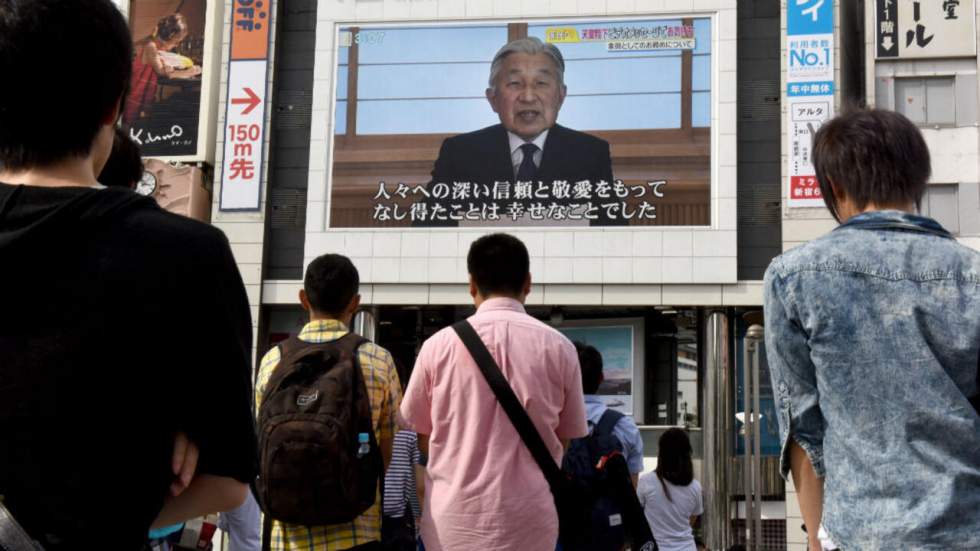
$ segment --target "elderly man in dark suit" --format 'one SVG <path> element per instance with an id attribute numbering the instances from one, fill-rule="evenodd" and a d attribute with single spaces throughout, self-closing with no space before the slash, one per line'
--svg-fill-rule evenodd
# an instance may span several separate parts
<path id="1" fill-rule="evenodd" d="M 500 117 L 500 124 L 448 138 L 443 142 L 428 188 L 432 192 L 438 184 L 445 184 L 452 190 L 454 183 L 467 182 L 474 186 L 493 188 L 497 182 L 510 184 L 508 198 L 474 196 L 465 200 L 435 196 L 430 199 L 430 206 L 451 210 L 462 203 L 464 211 L 472 203 L 479 206 L 495 204 L 500 220 L 495 222 L 477 221 L 470 225 L 614 225 L 626 223 L 597 204 L 589 209 L 586 205 L 589 199 L 576 198 L 574 193 L 553 192 L 554 182 L 566 182 L 573 190 L 576 183 L 586 180 L 593 186 L 600 182 L 613 183 L 609 145 L 605 140 L 555 124 L 567 91 L 563 80 L 564 60 L 558 48 L 532 37 L 512 41 L 500 49 L 493 59 L 486 96 L 493 110 Z M 536 203 L 569 207 L 570 216 L 556 221 L 554 216 L 546 216 L 546 220 L 537 220 L 526 212 Z M 433 226 L 468 225 L 468 221 L 430 219 L 416 225 Z M 532 197 L 521 194 L 516 188 L 516 182 L 534 182 Z M 524 212 L 519 217 L 512 212 L 516 202 Z"/>

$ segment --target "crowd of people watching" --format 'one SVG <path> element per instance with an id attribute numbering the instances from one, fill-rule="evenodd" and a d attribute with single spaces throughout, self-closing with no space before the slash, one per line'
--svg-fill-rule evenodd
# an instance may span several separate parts
<path id="1" fill-rule="evenodd" d="M 0 74 L 15 76 L 0 91 L 0 549 L 166 549 L 178 544 L 187 521 L 220 511 L 234 550 L 459 550 L 696 549 L 693 527 L 704 509 L 688 434 L 676 427 L 660 436 L 656 467 L 644 475 L 643 439 L 633 418 L 610 410 L 596 395 L 603 378 L 603 356 L 594 346 L 574 342 L 525 311 L 532 288 L 531 258 L 521 240 L 501 232 L 474 240 L 466 258 L 474 314 L 424 341 L 409 376 L 402 377 L 391 353 L 349 330 L 360 303 L 358 270 L 348 257 L 324 253 L 308 264 L 299 300 L 310 320 L 296 336 L 267 350 L 252 378 L 252 323 L 248 299 L 227 239 L 217 228 L 161 210 L 153 200 L 130 191 L 138 177 L 138 149 L 116 126 L 125 108 L 135 53 L 126 22 L 109 0 L 0 0 Z M 844 549 L 980 549 L 980 386 L 980 254 L 960 244 L 933 219 L 916 214 L 930 174 L 929 152 L 919 130 L 900 114 L 856 108 L 823 125 L 815 137 L 813 161 L 827 207 L 840 224 L 837 230 L 775 258 L 765 275 L 766 342 L 782 443 L 782 473 L 794 480 L 812 549 L 819 549 L 820 525 Z M 64 44 L 84 44 L 97 65 L 64 62 Z M 184 328 L 181 342 L 157 347 L 158 337 L 176 325 Z M 63 98 L 66 82 L 78 84 L 72 102 Z"/>

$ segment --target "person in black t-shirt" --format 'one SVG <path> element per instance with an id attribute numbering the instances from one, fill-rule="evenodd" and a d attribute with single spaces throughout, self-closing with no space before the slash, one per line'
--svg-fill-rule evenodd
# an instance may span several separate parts
<path id="1" fill-rule="evenodd" d="M 111 151 L 109 156 L 97 178 L 100 183 L 108 187 L 123 187 L 136 190 L 137 184 L 143 178 L 144 170 L 139 146 L 131 139 L 127 131 L 116 126 Z"/>
<path id="2" fill-rule="evenodd" d="M 0 86 L 0 497 L 15 519 L 48 550 L 102 548 L 138 551 L 145 543 L 148 530 L 240 505 L 258 469 L 251 404 L 251 322 L 247 296 L 225 235 L 211 226 L 161 210 L 153 200 L 119 187 L 104 188 L 95 180 L 109 154 L 131 69 L 132 47 L 125 20 L 109 0 L 0 0 L 0 74 L 7 77 Z M 180 464 L 186 449 L 199 452 L 193 479 Z M 79 49 L 69 60 L 65 45 Z"/>

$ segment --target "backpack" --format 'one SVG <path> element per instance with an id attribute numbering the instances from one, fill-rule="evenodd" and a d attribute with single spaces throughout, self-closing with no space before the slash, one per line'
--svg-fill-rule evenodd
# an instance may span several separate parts
<path id="1" fill-rule="evenodd" d="M 349 333 L 337 340 L 320 344 L 308 343 L 292 337 L 280 345 L 281 361 L 269 379 L 258 414 L 260 474 L 255 484 L 256 497 L 267 517 L 288 523 L 304 525 L 333 525 L 352 521 L 374 504 L 383 470 L 381 453 L 374 434 L 369 398 L 355 350 L 367 340 L 356 334 Z"/>
<path id="2" fill-rule="evenodd" d="M 613 429 L 624 414 L 608 408 L 603 414 L 591 433 L 585 437 L 573 440 L 563 459 L 562 470 L 571 475 L 574 480 L 584 488 L 587 500 L 591 506 L 591 522 L 586 538 L 577 549 L 595 551 L 617 551 L 623 548 L 628 538 L 623 509 L 618 495 L 614 488 L 613 474 L 602 468 L 607 458 L 617 454 L 621 456 L 623 449 L 621 442 L 613 433 Z"/>

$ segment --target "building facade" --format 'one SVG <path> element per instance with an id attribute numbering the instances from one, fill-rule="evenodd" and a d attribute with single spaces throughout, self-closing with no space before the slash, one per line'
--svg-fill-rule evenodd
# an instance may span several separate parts
<path id="1" fill-rule="evenodd" d="M 750 326 L 761 324 L 762 274 L 773 257 L 836 226 L 814 191 L 808 140 L 821 122 L 854 102 L 899 110 L 921 125 L 933 155 L 933 177 L 922 209 L 972 247 L 980 248 L 980 176 L 976 2 L 697 0 L 197 0 L 117 0 L 134 24 L 149 31 L 154 18 L 200 4 L 200 57 L 191 41 L 176 50 L 200 66 L 201 146 L 191 154 L 148 154 L 171 168 L 196 168 L 211 185 L 211 222 L 228 235 L 252 304 L 256 358 L 305 323 L 298 296 L 306 263 L 322 253 L 350 256 L 360 273 L 363 310 L 356 327 L 393 352 L 407 377 L 420 344 L 435 331 L 472 313 L 464 256 L 474 238 L 502 230 L 518 236 L 529 247 L 533 283 L 527 310 L 570 336 L 597 345 L 606 357 L 608 383 L 602 390 L 608 403 L 635 417 L 644 437 L 648 468 L 655 466 L 658 436 L 670 425 L 689 429 L 709 507 L 701 532 L 712 549 L 746 541 L 749 526 L 758 549 L 806 549 L 793 487 L 777 477 L 778 431 L 763 360 L 758 384 L 744 384 L 752 363 Z M 450 180 L 438 191 L 434 177 L 444 139 L 498 122 L 484 96 L 493 53 L 511 39 L 534 36 L 557 46 L 565 57 L 568 92 L 557 122 L 608 142 L 613 181 L 576 188 L 577 177 L 524 188 L 523 212 L 507 211 L 519 188 Z M 167 82 L 156 97 L 161 104 L 195 89 L 186 82 Z M 184 141 L 171 130 L 158 140 L 179 149 Z M 493 198 L 502 208 L 488 213 L 478 194 Z M 593 199 L 604 224 L 585 216 Z M 757 427 L 758 453 L 743 436 Z M 578 196 L 581 208 L 565 207 Z"/>

